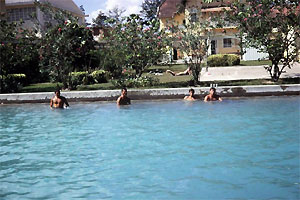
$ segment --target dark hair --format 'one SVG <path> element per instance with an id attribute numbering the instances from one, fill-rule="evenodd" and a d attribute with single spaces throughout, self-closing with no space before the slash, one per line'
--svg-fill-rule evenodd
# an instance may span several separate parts
<path id="1" fill-rule="evenodd" d="M 195 93 L 194 89 L 191 88 L 190 90 L 189 88 L 189 92 L 192 92 L 194 94 Z"/>
<path id="2" fill-rule="evenodd" d="M 213 87 L 211 87 L 210 90 L 214 90 L 212 91 L 216 92 L 216 89 Z"/>
<path id="3" fill-rule="evenodd" d="M 55 92 L 56 95 L 57 92 L 60 93 L 60 90 L 58 88 Z"/>
<path id="4" fill-rule="evenodd" d="M 127 88 L 124 87 L 124 89 L 123 87 L 121 91 L 124 91 L 122 90 L 127 91 Z"/>

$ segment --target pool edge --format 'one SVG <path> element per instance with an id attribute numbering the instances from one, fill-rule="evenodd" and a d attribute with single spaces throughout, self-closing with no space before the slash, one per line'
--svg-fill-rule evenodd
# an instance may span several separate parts
<path id="1" fill-rule="evenodd" d="M 287 84 L 285 85 L 265 85 L 243 86 L 223 86 L 217 87 L 217 93 L 224 97 L 240 97 L 263 96 L 271 96 L 294 95 L 300 95 L 300 84 Z M 204 98 L 207 93 L 208 95 L 209 87 L 188 87 L 184 88 L 169 88 L 147 89 L 128 89 L 128 95 L 132 100 L 171 99 L 180 99 L 187 95 L 190 88 L 194 88 L 196 97 L 200 98 Z M 63 91 L 61 94 L 67 98 L 69 102 L 84 101 L 115 101 L 120 94 L 120 90 L 95 90 L 93 91 Z M 7 104 L 30 103 L 47 103 L 54 96 L 54 92 L 45 92 L 41 93 L 20 93 L 4 94 L 0 94 L 0 104 Z"/>

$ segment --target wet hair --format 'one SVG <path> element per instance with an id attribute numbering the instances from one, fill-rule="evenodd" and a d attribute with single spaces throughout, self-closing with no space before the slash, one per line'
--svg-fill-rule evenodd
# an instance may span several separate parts
<path id="1" fill-rule="evenodd" d="M 194 94 L 195 93 L 194 89 L 191 88 L 190 90 L 189 88 L 189 92 L 192 92 Z"/>
<path id="2" fill-rule="evenodd" d="M 58 88 L 55 92 L 56 95 L 57 92 L 60 93 L 60 90 Z"/>
<path id="3" fill-rule="evenodd" d="M 210 91 L 213 90 L 215 93 L 216 91 L 216 90 L 213 86 L 212 88 L 211 86 Z"/>
<path id="4" fill-rule="evenodd" d="M 127 88 L 124 87 L 124 89 L 123 87 L 121 91 L 127 91 Z"/>

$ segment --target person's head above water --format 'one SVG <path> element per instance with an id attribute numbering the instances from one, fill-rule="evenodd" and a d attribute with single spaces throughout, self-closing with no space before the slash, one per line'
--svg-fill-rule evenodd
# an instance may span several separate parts
<path id="1" fill-rule="evenodd" d="M 58 98 L 60 95 L 60 90 L 59 89 L 55 91 L 55 94 Z"/>
<path id="2" fill-rule="evenodd" d="M 213 87 L 211 87 L 209 91 L 210 93 L 210 94 L 214 95 L 216 91 L 217 90 Z"/>
<path id="3" fill-rule="evenodd" d="M 193 91 L 195 90 L 191 88 L 190 90 L 189 88 L 189 92 L 191 96 L 194 96 L 195 91 Z"/>
<path id="4" fill-rule="evenodd" d="M 127 88 L 122 88 L 121 93 L 124 97 L 125 96 L 127 95 Z"/>

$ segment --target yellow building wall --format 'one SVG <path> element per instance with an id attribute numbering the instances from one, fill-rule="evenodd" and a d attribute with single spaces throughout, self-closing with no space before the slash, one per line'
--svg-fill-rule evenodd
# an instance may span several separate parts
<path id="1" fill-rule="evenodd" d="M 209 5 L 204 3 L 200 0 L 188 0 L 185 9 L 184 13 L 177 14 L 172 18 L 160 18 L 160 26 L 161 30 L 173 24 L 176 25 L 181 25 L 184 21 L 189 24 L 189 16 L 193 13 L 197 13 L 197 19 L 200 21 L 204 21 L 210 20 L 211 17 L 216 15 L 220 16 L 224 15 L 224 11 L 214 12 L 201 12 L 202 7 L 206 7 Z M 235 36 L 238 31 L 236 27 L 230 26 L 231 27 L 226 27 L 218 29 L 213 29 L 211 39 L 217 41 L 216 54 L 239 54 L 241 51 L 239 44 L 239 39 Z M 231 47 L 224 47 L 223 40 L 225 38 L 231 38 Z M 214 2 L 209 4 L 211 8 L 213 6 L 218 6 L 222 4 L 222 2 Z M 183 53 L 177 51 L 178 55 L 178 58 L 182 58 L 187 55 Z M 226 0 L 232 2 L 236 0 Z M 208 52 L 209 55 L 212 52 Z"/>
<path id="2" fill-rule="evenodd" d="M 181 14 L 177 14 L 172 18 L 161 18 L 160 21 L 160 28 L 161 30 L 164 29 L 169 26 L 174 25 L 182 25 L 185 19 L 185 17 L 183 13 Z"/>

